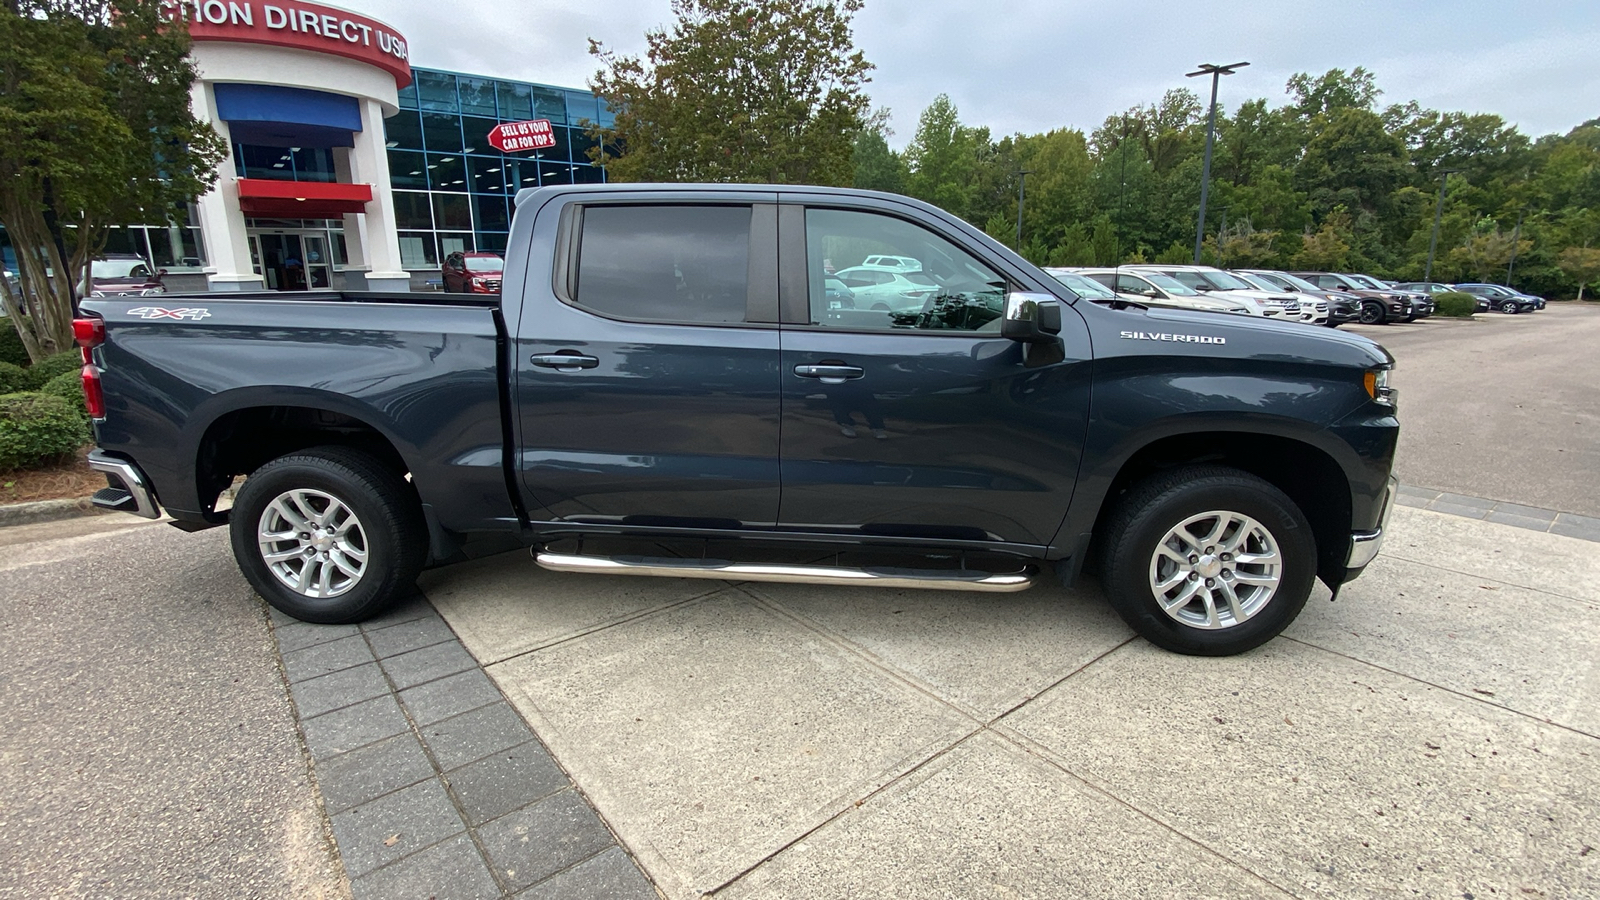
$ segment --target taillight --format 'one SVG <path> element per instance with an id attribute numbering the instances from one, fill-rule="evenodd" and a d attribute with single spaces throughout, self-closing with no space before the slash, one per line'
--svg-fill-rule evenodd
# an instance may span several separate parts
<path id="1" fill-rule="evenodd" d="M 87 411 L 93 419 L 105 419 L 105 406 L 99 368 L 91 363 L 83 366 L 81 376 Z"/>
<path id="2" fill-rule="evenodd" d="M 79 345 L 83 363 L 81 377 L 87 411 L 93 419 L 105 418 L 105 407 L 99 367 L 95 365 L 92 354 L 93 349 L 104 343 L 106 332 L 104 322 L 101 318 L 86 317 L 73 320 L 74 341 Z"/>

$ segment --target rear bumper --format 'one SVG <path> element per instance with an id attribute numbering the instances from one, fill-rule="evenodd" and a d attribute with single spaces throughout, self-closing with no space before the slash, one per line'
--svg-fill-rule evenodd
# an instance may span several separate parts
<path id="1" fill-rule="evenodd" d="M 1359 531 L 1351 533 L 1344 581 L 1348 582 L 1359 576 L 1364 569 L 1378 554 L 1382 545 L 1398 486 L 1398 479 L 1391 474 L 1383 497 L 1379 524 L 1377 528 L 1367 531 Z"/>
<path id="2" fill-rule="evenodd" d="M 96 492 L 92 499 L 93 506 L 108 510 L 126 512 L 152 519 L 160 518 L 162 514 L 148 480 L 134 463 L 108 455 L 103 451 L 97 449 L 90 452 L 87 459 L 90 468 L 108 476 L 108 487 Z"/>

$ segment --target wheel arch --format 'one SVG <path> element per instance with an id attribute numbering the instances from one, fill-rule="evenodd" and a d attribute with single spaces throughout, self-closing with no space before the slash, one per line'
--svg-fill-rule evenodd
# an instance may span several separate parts
<path id="1" fill-rule="evenodd" d="M 1301 510 L 1311 524 L 1318 551 L 1318 576 L 1332 585 L 1343 581 L 1352 516 L 1351 479 L 1333 452 L 1308 435 L 1274 431 L 1198 428 L 1149 436 L 1146 440 L 1133 442 L 1110 464 L 1087 477 L 1054 544 L 1073 558 L 1075 567 L 1094 557 L 1091 545 L 1120 498 L 1135 484 L 1154 473 L 1182 466 L 1201 464 L 1228 466 L 1257 476 L 1283 491 Z"/>

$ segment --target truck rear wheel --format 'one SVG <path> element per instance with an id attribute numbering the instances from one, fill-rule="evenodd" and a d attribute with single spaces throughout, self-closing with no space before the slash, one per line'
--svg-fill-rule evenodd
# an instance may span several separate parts
<path id="1" fill-rule="evenodd" d="M 237 495 L 230 518 L 230 536 L 235 557 L 246 579 L 271 606 L 302 621 L 321 623 L 351 623 L 374 616 L 410 590 L 426 558 L 426 533 L 413 487 L 401 477 L 369 454 L 342 447 L 320 447 L 290 454 L 267 463 L 249 476 Z"/>
<path id="2" fill-rule="evenodd" d="M 1308 600 L 1315 579 L 1316 553 L 1311 528 L 1300 509 L 1274 485 L 1247 473 L 1226 467 L 1196 466 L 1161 474 L 1138 484 L 1123 498 L 1100 536 L 1102 584 L 1111 604 L 1132 627 L 1152 643 L 1178 653 L 1213 656 L 1233 655 L 1255 648 L 1276 636 L 1293 621 Z"/>

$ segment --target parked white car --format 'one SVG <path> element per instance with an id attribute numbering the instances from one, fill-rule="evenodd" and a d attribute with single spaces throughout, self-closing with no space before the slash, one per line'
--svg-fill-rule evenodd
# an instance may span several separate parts
<path id="1" fill-rule="evenodd" d="M 893 271 L 906 272 L 920 272 L 923 268 L 920 261 L 910 257 L 880 254 L 866 257 L 861 265 L 865 266 L 888 269 Z"/>
<path id="2" fill-rule="evenodd" d="M 852 308 L 896 312 L 922 309 L 927 297 L 939 289 L 939 283 L 919 270 L 908 272 L 872 265 L 860 265 L 836 271 L 833 276 L 850 291 Z"/>
<path id="3" fill-rule="evenodd" d="M 1215 298 L 1233 300 L 1252 305 L 1264 317 L 1285 321 L 1301 321 L 1301 310 L 1298 298 L 1287 292 L 1263 291 L 1222 270 L 1207 266 L 1139 264 L 1125 269 L 1143 272 L 1156 272 L 1168 275 L 1195 290 Z"/>
<path id="4" fill-rule="evenodd" d="M 1329 316 L 1329 305 L 1327 300 L 1301 295 L 1296 297 L 1301 309 L 1300 321 L 1306 324 L 1327 325 Z M 1275 293 L 1285 290 L 1266 279 L 1252 273 L 1235 271 L 1228 274 L 1258 289 L 1271 293 Z"/>
<path id="5" fill-rule="evenodd" d="M 1073 282 L 1064 280 L 1063 275 L 1074 275 L 1088 279 L 1128 301 L 1145 305 L 1165 306 L 1234 314 L 1260 315 L 1245 304 L 1205 296 L 1172 278 L 1156 273 L 1134 273 L 1125 269 L 1101 268 L 1056 268 L 1048 267 L 1044 270 L 1073 287 Z"/>

